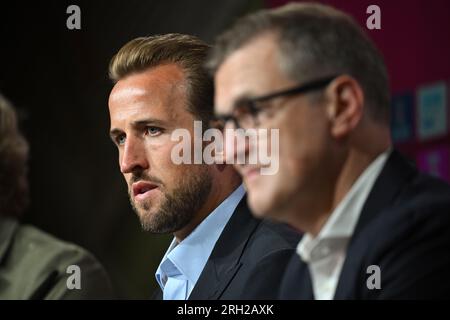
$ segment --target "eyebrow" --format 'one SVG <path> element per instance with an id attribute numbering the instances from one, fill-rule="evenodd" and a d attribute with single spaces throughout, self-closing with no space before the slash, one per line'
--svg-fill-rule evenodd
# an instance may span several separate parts
<path id="1" fill-rule="evenodd" d="M 159 119 L 151 118 L 147 118 L 145 119 L 137 120 L 132 122 L 131 125 L 133 127 L 140 127 L 148 125 L 152 125 L 165 126 L 167 122 Z"/>

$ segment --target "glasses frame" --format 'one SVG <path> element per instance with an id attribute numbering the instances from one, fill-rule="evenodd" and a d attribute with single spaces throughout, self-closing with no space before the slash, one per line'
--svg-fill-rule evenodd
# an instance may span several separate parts
<path id="1" fill-rule="evenodd" d="M 257 107 L 256 104 L 261 102 L 265 102 L 272 99 L 284 96 L 290 96 L 309 92 L 320 89 L 326 86 L 331 83 L 334 79 L 338 77 L 336 74 L 335 76 L 331 76 L 312 81 L 305 84 L 302 84 L 292 88 L 287 89 L 256 97 L 243 99 L 243 103 L 244 101 L 248 110 L 248 114 L 253 118 L 255 124 L 257 124 L 257 115 L 265 109 L 263 108 Z M 232 113 L 223 115 L 216 116 L 214 122 L 222 122 L 224 127 L 231 121 L 234 125 L 234 128 L 238 129 L 243 127 L 239 124 L 239 120 L 237 116 L 233 115 L 237 109 L 236 106 Z"/>

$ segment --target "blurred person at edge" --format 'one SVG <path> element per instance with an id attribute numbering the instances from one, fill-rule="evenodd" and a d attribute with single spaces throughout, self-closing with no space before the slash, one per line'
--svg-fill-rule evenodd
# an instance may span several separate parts
<path id="1" fill-rule="evenodd" d="M 0 94 L 0 300 L 35 300 L 48 299 L 52 300 L 67 299 L 103 299 L 112 297 L 112 289 L 108 278 L 102 267 L 89 252 L 73 244 L 64 242 L 30 225 L 22 225 L 18 220 L 28 205 L 28 185 L 27 176 L 28 144 L 19 130 L 15 111 L 12 105 Z M 79 266 L 80 278 L 71 280 L 70 276 L 78 271 L 67 268 L 72 265 Z"/>

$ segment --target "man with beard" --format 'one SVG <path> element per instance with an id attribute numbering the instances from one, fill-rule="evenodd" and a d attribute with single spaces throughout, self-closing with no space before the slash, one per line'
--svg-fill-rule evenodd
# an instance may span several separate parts
<path id="1" fill-rule="evenodd" d="M 157 298 L 182 300 L 189 299 L 266 299 L 275 298 L 283 270 L 298 238 L 298 234 L 281 225 L 275 225 L 252 218 L 247 207 L 240 177 L 230 165 L 175 164 L 171 157 L 172 148 L 178 143 L 170 138 L 175 129 L 184 128 L 194 137 L 194 120 L 202 120 L 203 127 L 207 128 L 212 118 L 213 83 L 202 67 L 209 49 L 207 45 L 195 37 L 177 34 L 159 36 L 134 39 L 121 48 L 110 63 L 110 77 L 115 83 L 109 98 L 109 107 L 111 123 L 110 136 L 118 148 L 120 169 L 128 185 L 130 200 L 145 230 L 155 233 L 174 233 L 174 238 L 156 273 L 156 279 L 161 288 Z"/>

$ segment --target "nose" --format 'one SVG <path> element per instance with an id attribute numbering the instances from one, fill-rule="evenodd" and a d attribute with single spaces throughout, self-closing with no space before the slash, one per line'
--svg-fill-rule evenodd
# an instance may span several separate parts
<path id="1" fill-rule="evenodd" d="M 120 169 L 123 174 L 135 172 L 137 170 L 141 171 L 149 168 L 149 164 L 145 147 L 144 142 L 138 138 L 134 137 L 129 137 L 126 141 L 124 146 L 123 151 L 120 157 Z"/>
<path id="2" fill-rule="evenodd" d="M 248 155 L 249 151 L 249 140 L 245 134 L 245 130 L 241 128 L 235 129 L 237 128 L 233 126 L 228 126 L 225 131 L 224 156 L 225 162 L 229 164 L 244 164 Z"/>

